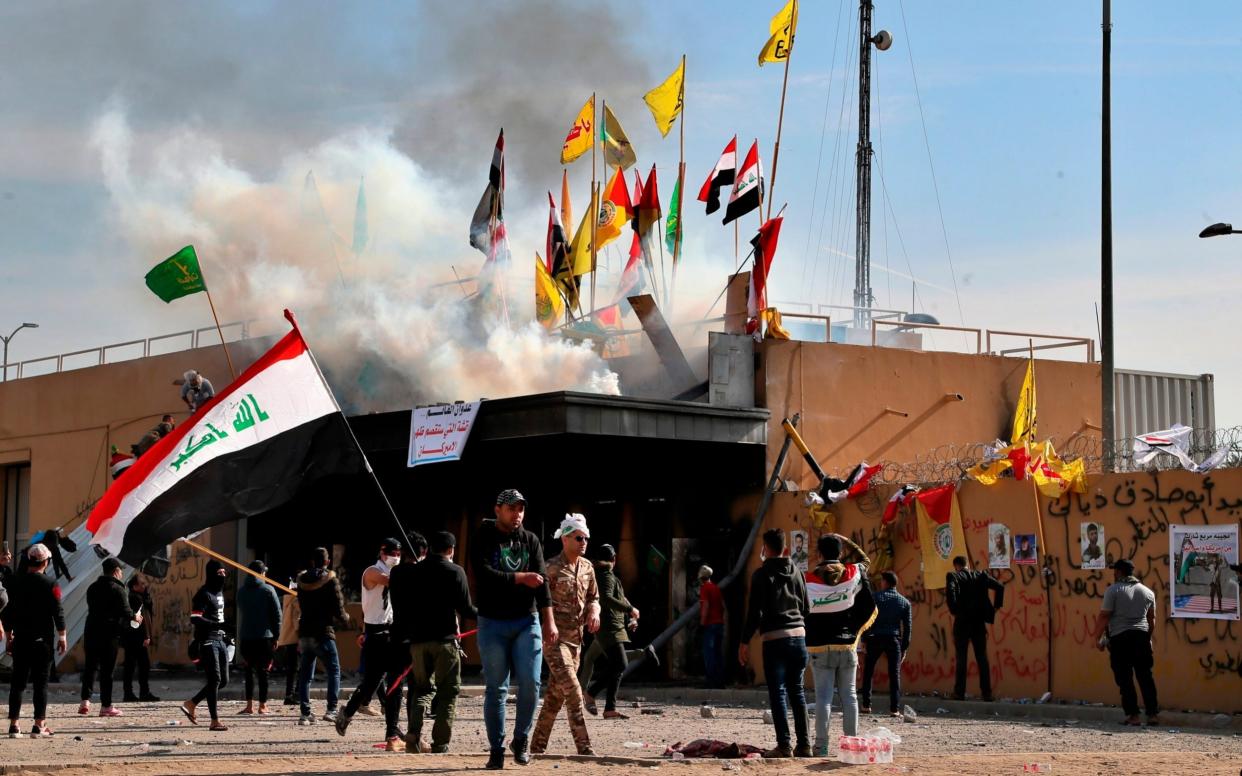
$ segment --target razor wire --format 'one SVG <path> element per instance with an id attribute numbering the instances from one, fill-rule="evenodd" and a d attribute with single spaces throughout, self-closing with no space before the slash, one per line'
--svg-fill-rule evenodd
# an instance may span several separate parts
<path id="1" fill-rule="evenodd" d="M 954 482 L 965 478 L 967 471 L 987 459 L 996 446 L 996 441 L 965 443 L 945 443 L 905 461 L 883 460 L 878 462 L 882 467 L 871 480 L 874 485 L 919 484 Z M 1188 452 L 1199 463 L 1223 447 L 1227 452 L 1222 468 L 1242 466 L 1242 426 L 1220 429 L 1194 429 Z M 1051 439 L 1052 446 L 1066 463 L 1081 460 L 1087 473 L 1098 474 L 1104 471 L 1103 445 L 1100 437 L 1076 433 L 1063 440 Z M 1164 471 L 1182 469 L 1181 463 L 1172 455 L 1158 455 L 1151 461 L 1142 465 L 1136 463 L 1134 453 L 1134 437 L 1124 437 L 1116 441 L 1113 472 Z M 847 468 L 834 474 L 844 479 L 851 470 Z"/>

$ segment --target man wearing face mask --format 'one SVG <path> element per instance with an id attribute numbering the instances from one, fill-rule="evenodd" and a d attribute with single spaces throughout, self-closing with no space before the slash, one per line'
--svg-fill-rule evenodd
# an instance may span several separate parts
<path id="1" fill-rule="evenodd" d="M 396 538 L 388 538 L 382 542 L 376 563 L 362 574 L 362 605 L 364 624 L 362 659 L 365 666 L 363 680 L 351 696 L 345 708 L 335 721 L 337 733 L 344 736 L 350 722 L 361 706 L 369 702 L 382 681 L 391 658 L 391 632 L 393 612 L 389 594 L 390 572 L 401 561 L 402 545 Z M 382 693 L 381 704 L 385 707 L 385 721 L 395 720 L 395 716 L 387 711 L 388 704 L 400 704 L 400 693 Z M 391 721 L 385 734 L 388 751 L 397 751 L 400 735 Z"/>
<path id="2" fill-rule="evenodd" d="M 227 580 L 227 573 L 223 564 L 216 560 L 210 560 L 205 567 L 205 581 L 193 597 L 191 605 L 191 617 L 199 662 L 206 675 L 206 684 L 194 697 L 180 706 L 182 712 L 194 725 L 198 724 L 195 708 L 201 702 L 206 699 L 211 722 L 209 730 L 224 731 L 228 729 L 218 718 L 217 705 L 218 692 L 228 683 L 228 662 L 224 628 L 224 598 L 223 593 Z"/>

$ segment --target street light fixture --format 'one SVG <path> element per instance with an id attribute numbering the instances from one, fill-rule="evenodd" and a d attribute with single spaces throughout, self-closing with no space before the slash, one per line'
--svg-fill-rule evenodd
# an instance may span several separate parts
<path id="1" fill-rule="evenodd" d="M 1215 223 L 1205 228 L 1200 232 L 1199 237 L 1204 238 L 1234 234 L 1241 234 L 1242 230 L 1237 230 L 1233 229 L 1232 225 L 1227 223 Z"/>
<path id="2" fill-rule="evenodd" d="M 8 356 L 9 343 L 22 329 L 29 328 L 38 328 L 38 323 L 24 322 L 17 327 L 6 337 L 0 336 L 3 343 L 3 357 L 0 361 L 0 382 L 7 382 Z"/>

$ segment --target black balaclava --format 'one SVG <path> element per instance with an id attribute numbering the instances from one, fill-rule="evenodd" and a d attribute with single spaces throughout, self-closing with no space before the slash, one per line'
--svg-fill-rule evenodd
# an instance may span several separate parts
<path id="1" fill-rule="evenodd" d="M 222 593 L 227 581 L 227 576 L 221 575 L 218 572 L 224 569 L 224 565 L 217 560 L 210 560 L 205 567 L 205 586 L 208 591 L 214 594 Z"/>

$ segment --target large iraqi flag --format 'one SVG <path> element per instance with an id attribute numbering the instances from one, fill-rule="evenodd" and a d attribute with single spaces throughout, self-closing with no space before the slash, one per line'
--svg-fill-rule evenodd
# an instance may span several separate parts
<path id="1" fill-rule="evenodd" d="M 112 483 L 90 515 L 86 526 L 94 535 L 92 541 L 134 567 L 172 542 L 216 525 L 264 513 L 292 499 L 303 486 L 325 475 L 366 471 L 366 461 L 295 323 L 293 330 L 181 426 L 153 446 Z"/>

